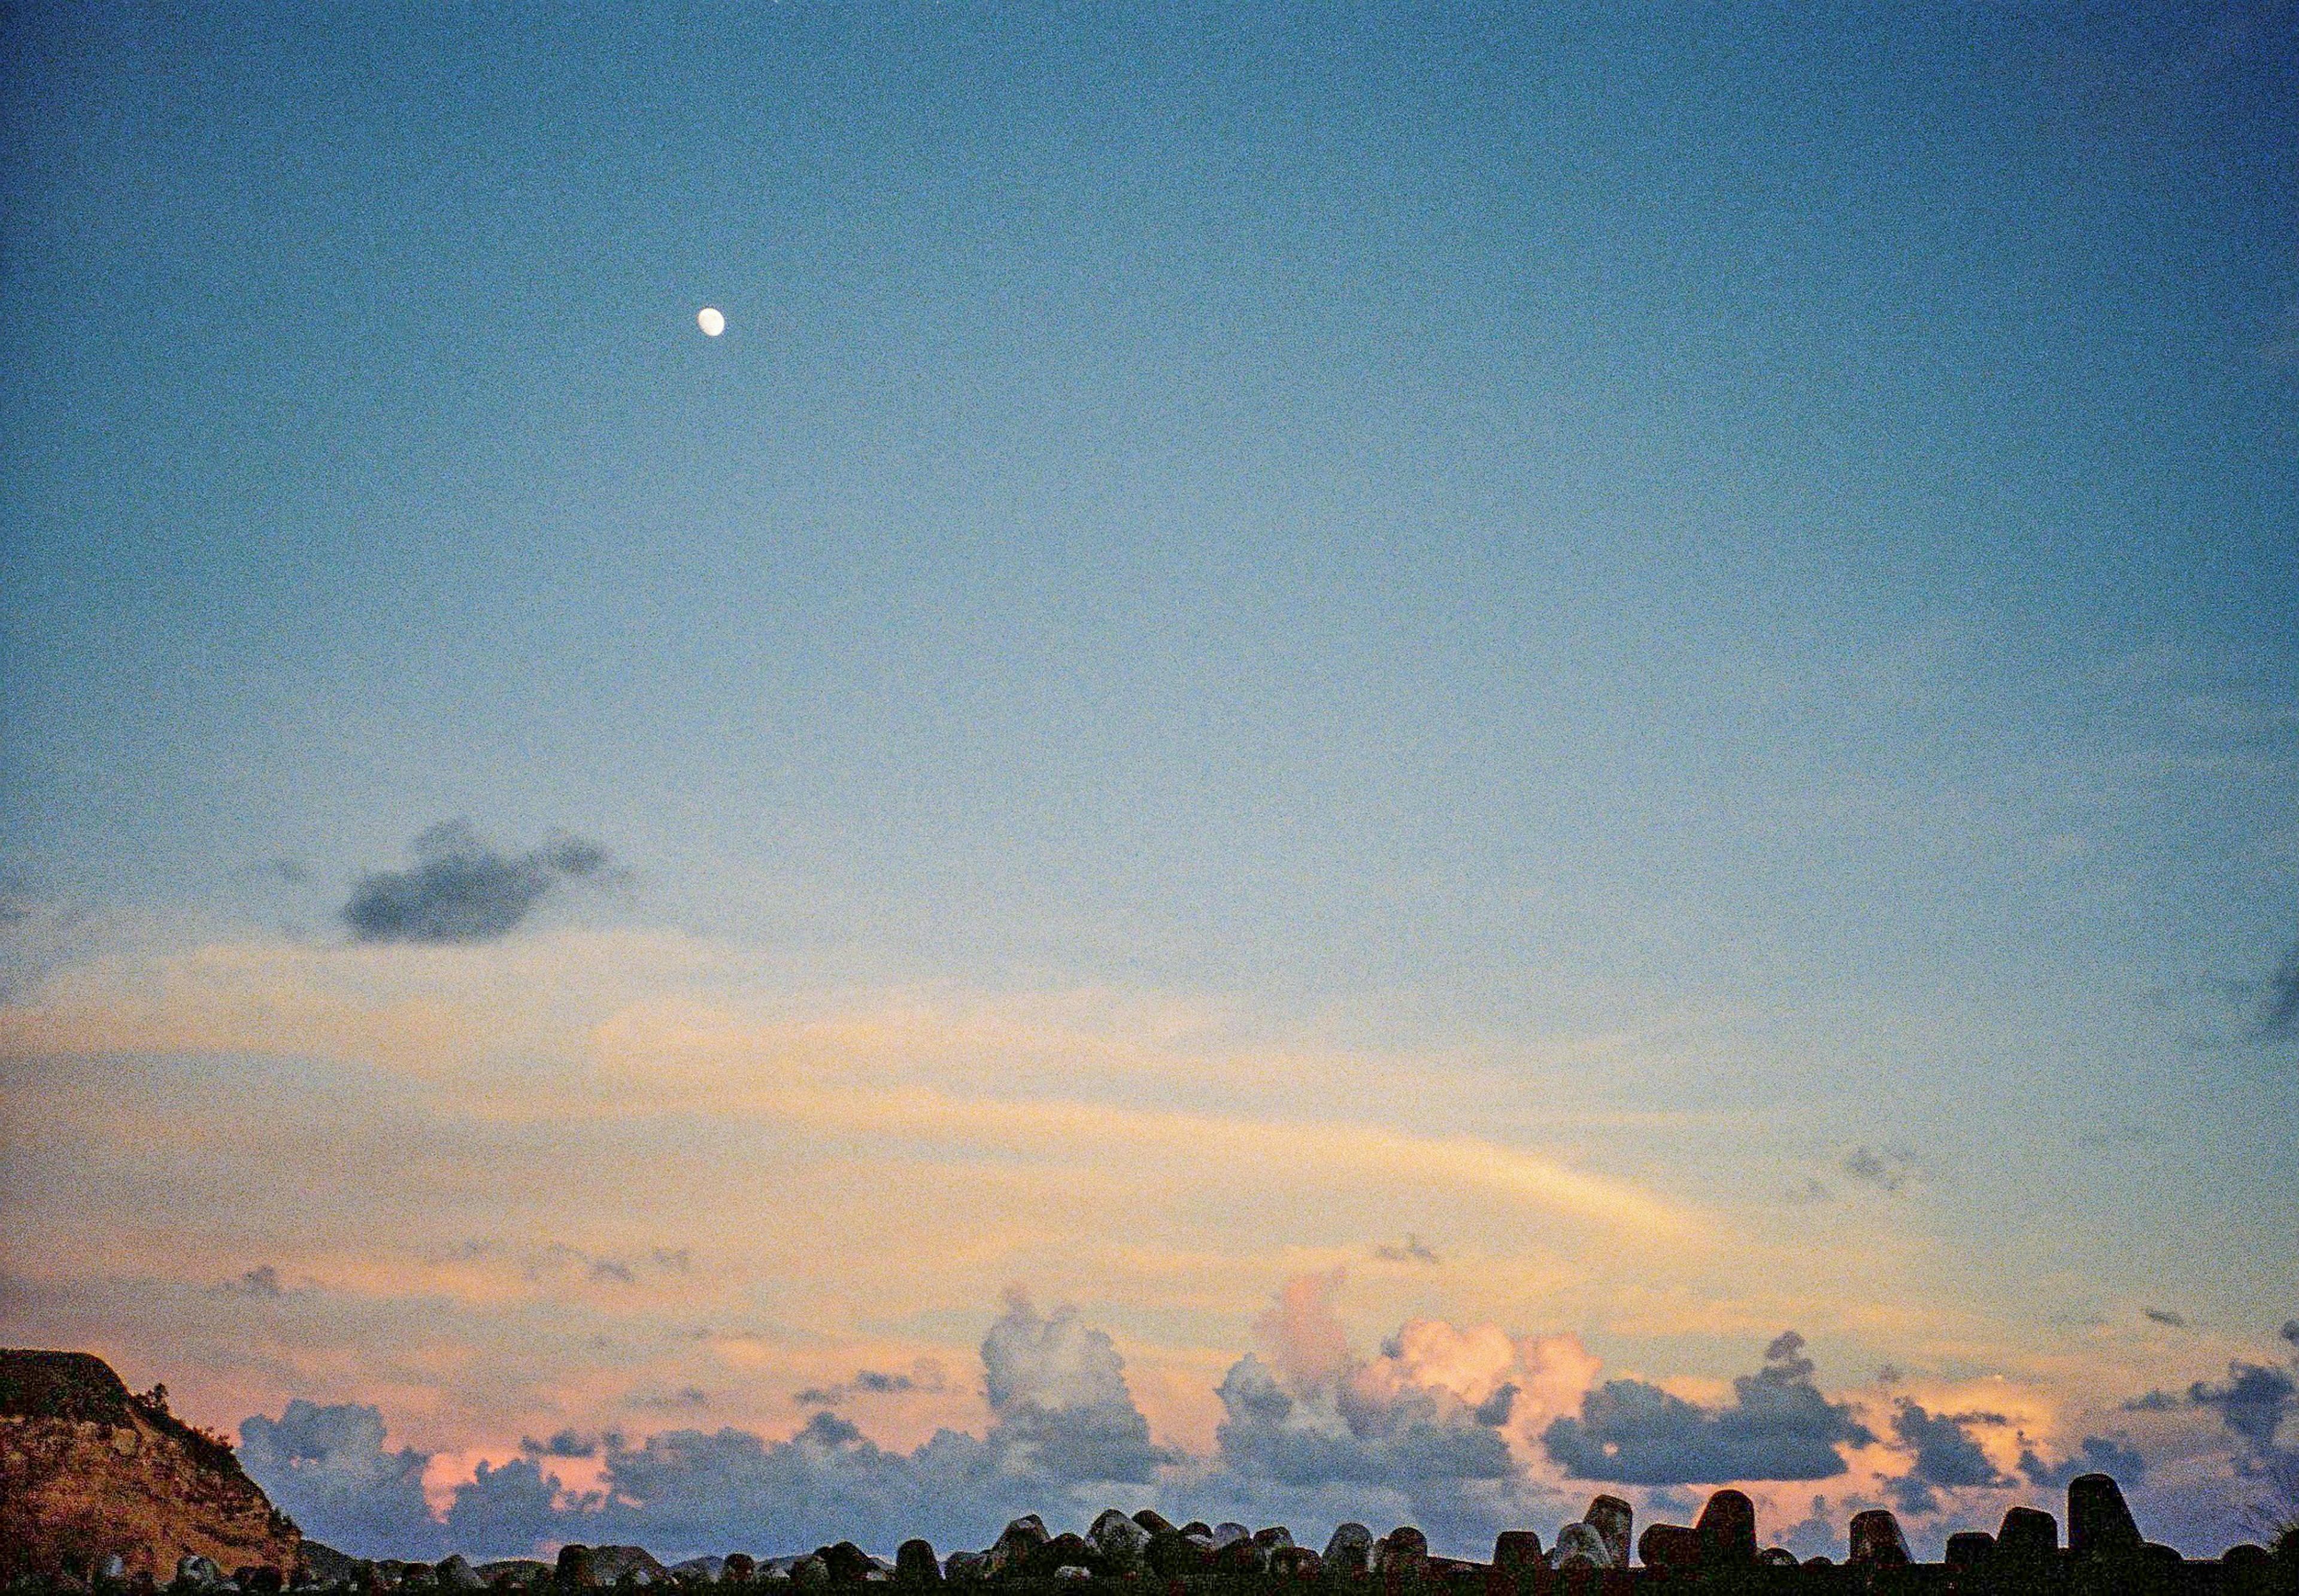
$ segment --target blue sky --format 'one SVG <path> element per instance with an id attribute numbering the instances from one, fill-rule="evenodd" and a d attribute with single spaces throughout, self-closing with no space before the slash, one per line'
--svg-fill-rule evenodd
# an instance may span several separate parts
<path id="1" fill-rule="evenodd" d="M 1198 1112 L 1297 1129 L 1365 1182 L 1240 1221 L 1150 1177 L 1053 1223 L 1042 1193 L 971 1237 L 959 1212 L 901 1246 L 972 1243 L 973 1273 L 862 1310 L 835 1265 L 746 1252 L 699 1186 L 631 1195 L 616 1245 L 699 1249 L 737 1296 L 793 1270 L 822 1292 L 793 1334 L 966 1367 L 1007 1279 L 1082 1302 L 1125 1346 L 1155 1434 L 1204 1450 L 1212 1383 L 1284 1280 L 1348 1266 L 1367 1330 L 1413 1314 L 1582 1338 L 1615 1368 L 1722 1382 L 1794 1326 L 1841 1373 L 1886 1360 L 1947 1383 L 2018 1377 L 2072 1448 L 2086 1387 L 2206 1381 L 2295 1312 L 2292 1037 L 2256 1034 L 2299 925 L 2299 453 L 2290 8 L 1094 8 L 779 4 L 752 9 L 86 8 L 14 23 L 0 332 L 0 610 L 11 1068 L 42 1084 L 10 1124 L 62 1149 L 112 1134 L 94 1087 L 115 1070 L 162 1106 L 346 1132 L 365 1096 L 465 1128 L 575 1079 L 629 1106 L 701 1035 L 728 1091 L 795 1028 L 845 1060 L 804 1093 L 930 1087 L 946 1156 L 1036 1167 L 968 1113 L 1058 1102 L 1136 1149 Z M 7 1256 L 26 1332 L 110 1334 L 127 1361 L 211 1345 L 212 1419 L 303 1398 L 378 1404 L 396 1434 L 468 1462 L 546 1417 L 591 1418 L 618 1376 L 576 1355 L 495 1388 L 388 1378 L 390 1313 L 270 1329 L 256 1359 L 210 1289 L 250 1269 L 403 1306 L 460 1244 L 615 1251 L 434 1170 L 462 1195 L 423 1219 L 349 1176 L 318 1183 L 325 1244 L 261 1224 L 62 1262 Z M 1656 1317 L 1632 1292 L 1557 1284 L 1541 1249 L 1468 1200 L 1433 1197 L 1348 1127 L 1500 1147 L 1723 1221 L 1736 1239 L 1646 1282 L 1714 1305 L 1749 1259 L 1805 1232 L 1921 1262 L 1888 1288 L 1817 1276 L 1760 1311 Z M 460 819 L 505 860 L 569 833 L 605 848 L 612 871 L 555 883 L 486 946 L 369 946 L 341 911 L 431 826 Z M 131 1180 L 62 1195 L 46 1155 L 15 1152 L 5 1187 L 66 1243 L 131 1205 Z M 804 1417 L 723 1387 L 831 1377 L 789 1350 L 710 1389 L 766 1434 Z M 1379 1260 L 1412 1227 L 1518 1294 Z M 1082 1253 L 1149 1215 L 1172 1256 L 1144 1270 Z M 2151 1304 L 2204 1339 L 2101 1347 Z M 554 1101 L 533 1135 L 580 1159 L 585 1110 Z M 752 1230 L 818 1224 L 816 1208 L 753 1193 Z M 507 1331 L 474 1308 L 460 1368 L 500 1354 Z M 750 1135 L 701 1098 L 677 1135 Z M 2227 1449 L 2181 1489 L 2233 1491 Z"/>

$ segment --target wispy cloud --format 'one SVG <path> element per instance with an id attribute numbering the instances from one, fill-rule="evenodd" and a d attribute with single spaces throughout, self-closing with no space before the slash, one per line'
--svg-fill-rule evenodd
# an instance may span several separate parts
<path id="1" fill-rule="evenodd" d="M 940 1361 L 920 1358 L 908 1373 L 862 1368 L 843 1382 L 806 1388 L 793 1393 L 793 1401 L 805 1405 L 836 1406 L 857 1395 L 884 1395 L 913 1392 L 937 1393 L 945 1389 L 946 1374 Z"/>
<path id="2" fill-rule="evenodd" d="M 1888 1193 L 1898 1193 L 1913 1181 L 1916 1168 L 1913 1155 L 1908 1149 L 1891 1147 L 1875 1151 L 1863 1144 L 1843 1157 L 1838 1167 L 1847 1177 Z"/>

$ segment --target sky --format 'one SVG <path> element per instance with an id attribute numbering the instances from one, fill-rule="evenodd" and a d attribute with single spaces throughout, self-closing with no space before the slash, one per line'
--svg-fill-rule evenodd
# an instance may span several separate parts
<path id="1" fill-rule="evenodd" d="M 1570 1521 L 1598 1490 L 1681 1523 L 1721 1484 L 1750 1492 L 1765 1540 L 1839 1556 L 1853 1511 L 1893 1507 L 1920 1552 L 2104 1466 L 2156 1538 L 2215 1555 L 2299 1481 L 2299 10 L 2290 5 L 1798 7 L 884 4 L 72 7 L 10 14 L 0 248 L 0 1338 L 93 1351 L 220 1433 L 313 1536 L 367 1554 L 641 1541 L 660 1553 L 987 1542 L 1019 1511 L 1075 1529 L 1107 1504 L 1292 1526 L 1419 1522 L 1444 1551 Z"/>

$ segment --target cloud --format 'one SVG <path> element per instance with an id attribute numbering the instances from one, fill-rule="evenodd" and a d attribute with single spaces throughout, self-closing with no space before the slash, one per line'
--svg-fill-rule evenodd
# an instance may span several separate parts
<path id="1" fill-rule="evenodd" d="M 1991 1488 L 2009 1484 L 1964 1426 L 1973 1423 L 2004 1423 L 2001 1414 L 1932 1414 L 1911 1399 L 1901 1398 L 1891 1418 L 1893 1434 L 1915 1454 L 1910 1472 L 1889 1483 L 1903 1512 L 1930 1512 L 1938 1503 L 1934 1489 Z"/>
<path id="2" fill-rule="evenodd" d="M 2030 1484 L 2041 1489 L 2060 1490 L 2079 1474 L 2093 1472 L 2109 1473 L 2128 1488 L 2137 1486 L 2145 1474 L 2145 1459 L 2133 1448 L 2104 1436 L 2091 1435 L 2083 1438 L 2076 1453 L 2055 1466 L 2044 1464 L 2032 1449 L 2023 1448 L 2018 1461 L 2019 1472 Z"/>
<path id="3" fill-rule="evenodd" d="M 1442 1260 L 1434 1251 L 1421 1242 L 1417 1235 L 1408 1233 L 1401 1244 L 1380 1244 L 1374 1250 L 1376 1257 L 1385 1261 L 1398 1262 L 1410 1262 L 1433 1266 L 1439 1265 Z"/>
<path id="4" fill-rule="evenodd" d="M 2262 1039 L 2286 1042 L 2299 1039 L 2299 943 L 2282 958 L 2267 983 L 2258 1025 L 2258 1034 Z"/>
<path id="5" fill-rule="evenodd" d="M 2152 1389 L 2140 1396 L 2127 1400 L 2121 1406 L 2122 1411 L 2132 1412 L 2169 1411 L 2183 1406 L 2182 1399 L 2171 1393 L 2157 1389 Z"/>
<path id="6" fill-rule="evenodd" d="M 656 1247 L 644 1253 L 621 1257 L 593 1253 L 560 1241 L 524 1247 L 490 1239 L 472 1238 L 433 1256 L 434 1264 L 500 1261 L 514 1268 L 522 1280 L 532 1283 L 578 1280 L 585 1284 L 622 1286 L 640 1284 L 649 1275 L 688 1275 L 693 1270 L 690 1250 Z"/>
<path id="7" fill-rule="evenodd" d="M 673 1555 L 750 1544 L 766 1525 L 784 1550 L 849 1536 L 884 1546 L 922 1533 L 943 1544 L 985 1543 L 1000 1524 L 1023 1510 L 1068 1511 L 1082 1519 L 1100 1505 L 1111 1482 L 1146 1483 L 1181 1455 L 1152 1443 L 1108 1335 L 1082 1325 L 1074 1308 L 1040 1313 L 1019 1290 L 1009 1292 L 981 1348 L 992 1422 L 983 1438 L 944 1430 L 909 1453 L 880 1449 L 847 1419 L 819 1412 L 787 1441 L 773 1442 L 740 1428 L 672 1430 L 633 1444 L 612 1432 L 595 1441 L 572 1431 L 520 1443 L 520 1455 L 499 1466 L 484 1464 L 455 1491 L 443 1523 L 427 1510 L 420 1486 L 429 1454 L 386 1449 L 379 1410 L 356 1403 L 324 1408 L 296 1400 L 278 1420 L 253 1417 L 242 1426 L 242 1456 L 252 1475 L 317 1539 L 361 1553 L 432 1556 L 450 1544 L 473 1556 L 525 1552 L 559 1541 L 635 1542 Z M 595 1489 L 571 1491 L 544 1467 L 553 1459 L 596 1462 Z M 690 1389 L 669 1399 L 675 1406 L 702 1394 Z"/>
<path id="8" fill-rule="evenodd" d="M 1150 1443 L 1146 1422 L 1133 1403 L 1114 1342 L 1065 1306 L 1042 1314 L 1014 1289 L 980 1348 L 993 1422 L 982 1438 L 945 1429 L 909 1453 L 879 1448 L 848 1419 L 818 1411 L 790 1440 L 774 1442 L 739 1428 L 668 1431 L 634 1445 L 610 1433 L 597 1446 L 573 1434 L 523 1447 L 524 1456 L 458 1487 L 447 1517 L 447 1532 L 461 1548 L 491 1553 L 526 1550 L 553 1541 L 635 1542 L 671 1556 L 748 1545 L 758 1550 L 792 1550 L 844 1537 L 883 1547 L 920 1534 L 944 1546 L 986 1543 L 1003 1522 L 1025 1510 L 1084 1518 L 1104 1503 L 1111 1482 L 1146 1484 L 1182 1455 Z M 544 1458 L 596 1455 L 601 1468 L 595 1491 L 554 1492 Z M 755 1543 L 761 1528 L 776 1538 L 770 1547 Z"/>
<path id="9" fill-rule="evenodd" d="M 532 1456 L 568 1459 L 585 1459 L 597 1455 L 601 1444 L 596 1439 L 585 1436 L 570 1428 L 561 1430 L 545 1440 L 538 1441 L 531 1437 L 522 1437 L 520 1446 L 521 1451 Z"/>
<path id="10" fill-rule="evenodd" d="M 710 1401 L 709 1394 L 699 1387 L 688 1384 L 675 1391 L 635 1392 L 625 1397 L 625 1406 L 635 1409 L 662 1411 L 673 1411 L 709 1407 Z"/>
<path id="11" fill-rule="evenodd" d="M 1498 1528 L 1564 1510 L 1550 1489 L 1529 1475 L 1510 1441 L 1579 1399 L 1597 1363 L 1572 1337 L 1514 1338 L 1492 1325 L 1461 1328 L 1438 1320 L 1408 1320 L 1373 1359 L 1352 1350 L 1332 1306 L 1346 1273 L 1338 1269 L 1291 1279 L 1256 1326 L 1263 1350 L 1233 1362 L 1216 1392 L 1224 1414 L 1216 1431 L 1216 1452 L 1183 1496 L 1216 1515 L 1250 1514 L 1264 1521 L 1328 1522 L 1391 1516 L 1416 1522 L 1440 1542 L 1477 1549 Z"/>
<path id="12" fill-rule="evenodd" d="M 2145 1307 L 2143 1310 L 2143 1317 L 2155 1323 L 2175 1328 L 2185 1328 L 2187 1324 L 2183 1316 L 2175 1311 L 2160 1309 L 2153 1307 Z"/>
<path id="13" fill-rule="evenodd" d="M 1812 1383 L 1813 1363 L 1802 1356 L 1803 1338 L 1791 1330 L 1770 1343 L 1761 1370 L 1735 1379 L 1735 1401 L 1721 1409 L 1706 1409 L 1640 1380 L 1609 1381 L 1586 1394 L 1578 1417 L 1558 1417 L 1541 1434 L 1542 1445 L 1570 1477 L 1640 1484 L 1822 1479 L 1847 1472 L 1838 1446 L 1870 1444 L 1877 1438 L 1855 1418 L 1850 1406 L 1829 1403 Z"/>
<path id="14" fill-rule="evenodd" d="M 562 882 L 594 879 L 605 871 L 610 857 L 598 844 L 578 837 L 560 836 L 526 854 L 506 855 L 486 844 L 462 821 L 435 826 L 418 837 L 412 848 L 418 860 L 410 870 L 373 872 L 361 878 L 340 914 L 356 942 L 456 944 L 494 941 L 516 929 L 547 893 Z"/>
<path id="15" fill-rule="evenodd" d="M 439 1525 L 430 1512 L 421 1486 L 429 1455 L 410 1449 L 386 1450 L 382 1413 L 374 1406 L 354 1403 L 321 1406 L 296 1398 L 276 1420 L 258 1415 L 243 1421 L 238 1455 L 245 1469 L 309 1536 L 356 1555 L 431 1556 L 441 1545 Z"/>
<path id="16" fill-rule="evenodd" d="M 1146 1419 L 1136 1406 L 1123 1375 L 1123 1362 L 1107 1333 L 1084 1327 L 1073 1307 L 1061 1307 L 1042 1317 L 1019 1287 L 1007 1292 L 1003 1311 L 981 1343 L 986 1392 L 995 1420 L 986 1440 L 1008 1459 L 1058 1479 L 1141 1482 L 1153 1478 L 1159 1466 L 1179 1460 L 1179 1453 L 1151 1444 Z"/>
<path id="17" fill-rule="evenodd" d="M 264 1264 L 249 1269 L 235 1280 L 220 1284 L 212 1289 L 212 1294 L 257 1299 L 278 1299 L 286 1294 L 275 1265 Z"/>
<path id="18" fill-rule="evenodd" d="M 847 1381 L 825 1386 L 811 1387 L 794 1393 L 794 1401 L 818 1406 L 835 1406 L 853 1396 L 905 1393 L 909 1392 L 936 1393 L 945 1390 L 945 1373 L 941 1363 L 932 1359 L 919 1359 L 909 1373 L 860 1369 Z"/>
<path id="19" fill-rule="evenodd" d="M 1465 1334 L 1430 1320 L 1410 1323 L 1372 1360 L 1352 1352 L 1332 1309 L 1332 1297 L 1346 1276 L 1338 1270 L 1290 1280 L 1257 1327 L 1275 1365 L 1250 1353 L 1232 1366 L 1217 1392 L 1226 1415 L 1216 1433 L 1219 1457 L 1232 1470 L 1291 1486 L 1338 1483 L 1501 1479 L 1514 1470 L 1509 1449 L 1500 1434 L 1523 1386 L 1520 1380 L 1497 1380 L 1494 1363 L 1514 1369 L 1517 1352 L 1503 1337 L 1481 1360 L 1466 1352 Z"/>
<path id="20" fill-rule="evenodd" d="M 1897 1193 L 1913 1179 L 1915 1172 L 1913 1155 L 1905 1149 L 1890 1148 L 1877 1151 L 1863 1145 L 1845 1156 L 1838 1166 L 1848 1177 L 1888 1193 Z"/>
<path id="21" fill-rule="evenodd" d="M 2299 1392 L 2290 1373 L 2278 1368 L 2237 1360 L 2229 1362 L 2228 1381 L 2220 1384 L 2195 1382 L 2187 1392 L 2189 1401 L 2218 1410 L 2226 1427 L 2242 1439 L 2253 1452 L 2264 1454 L 2272 1448 L 2275 1435 L 2284 1417 L 2295 1409 L 2295 1392 Z"/>
<path id="22" fill-rule="evenodd" d="M 603 1495 L 579 1496 L 564 1491 L 555 1477 L 545 1474 L 535 1456 L 522 1456 L 500 1465 L 478 1462 L 473 1479 L 457 1487 L 446 1515 L 442 1540 L 469 1558 L 523 1555 L 546 1550 L 553 1543 L 573 1538 L 570 1528 L 582 1523 L 585 1512 L 596 1512 Z"/>

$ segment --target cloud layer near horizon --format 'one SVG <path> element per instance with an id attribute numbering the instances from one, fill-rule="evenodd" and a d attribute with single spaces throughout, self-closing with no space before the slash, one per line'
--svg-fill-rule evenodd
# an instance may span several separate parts
<path id="1" fill-rule="evenodd" d="M 1617 1114 L 1589 1092 L 1605 1068 L 1650 1068 L 1633 1038 L 1554 1038 L 1493 1067 L 1253 1032 L 1215 1004 L 1136 992 L 844 988 L 776 974 L 750 949 L 667 934 L 560 931 L 472 945 L 120 938 L 62 963 L 0 1013 L 16 1227 L 0 1293 L 28 1336 L 105 1351 L 136 1379 L 164 1378 L 209 1423 L 259 1412 L 250 1453 L 344 1534 L 545 1534 L 582 1511 L 585 1534 L 721 1535 L 693 1479 L 755 1504 L 809 1492 L 855 1524 L 980 1525 L 905 1516 L 959 1480 L 989 1515 L 1130 1492 L 1217 1517 L 1252 1509 L 1302 1528 L 1346 1517 L 1414 1519 L 1471 1550 L 1503 1524 L 1560 1522 L 1595 1480 L 1631 1481 L 1652 1511 L 1682 1511 L 1686 1486 L 1738 1475 L 1809 1541 L 1860 1502 L 1921 1502 L 1936 1527 L 1987 1494 L 1963 1446 L 1986 1452 L 1990 1479 L 2029 1484 L 2150 1434 L 2149 1489 L 2226 1492 L 2261 1410 L 2248 1376 L 2211 1377 L 2251 1343 L 2183 1328 L 2174 1399 L 2123 1416 L 2114 1402 L 2169 1379 L 2137 1285 L 2119 1332 L 2040 1355 L 2035 1321 L 1979 1313 L 1910 1217 L 1938 1214 L 1938 1180 L 1810 1209 L 1689 1181 L 1720 1134 L 1761 1151 L 1773 1117 L 1706 1108 Z M 1015 1278 L 1081 1308 L 1045 1311 L 976 1346 L 982 1303 Z M 1863 1131 L 1822 1125 L 1764 1190 L 1833 1164 Z M 1929 1368 L 1901 1389 L 1822 1390 L 1815 1366 Z M 1352 1314 L 1398 1327 L 1374 1355 L 1357 1353 L 1340 1318 L 1343 1264 Z M 941 1376 L 975 1355 L 983 1382 Z"/>
<path id="2" fill-rule="evenodd" d="M 2061 1488 L 2080 1470 L 2110 1469 L 2146 1509 L 2195 1505 L 2147 1494 L 2147 1460 L 2129 1445 L 2090 1435 L 2063 1462 L 2045 1464 L 2013 1419 L 1997 1412 L 1934 1413 L 1910 1397 L 1822 1398 L 1795 1332 L 1774 1338 L 1757 1373 L 1736 1381 L 1731 1401 L 1712 1409 L 1638 1381 L 1598 1382 L 1599 1362 L 1571 1336 L 1515 1340 L 1494 1327 L 1410 1321 L 1369 1359 L 1354 1351 L 1332 1312 L 1340 1272 L 1297 1277 L 1258 1324 L 1263 1346 L 1232 1363 L 1217 1391 L 1226 1415 L 1208 1453 L 1155 1443 L 1114 1342 L 1067 1306 L 1043 1311 L 1012 1288 L 979 1347 L 988 1425 L 980 1434 L 946 1426 L 907 1451 L 878 1444 L 856 1424 L 821 1409 L 779 1442 L 739 1426 L 522 1440 L 515 1456 L 477 1462 L 427 1500 L 427 1454 L 386 1444 L 382 1414 L 371 1404 L 290 1401 L 277 1419 L 256 1415 L 242 1423 L 242 1457 L 252 1473 L 313 1537 L 365 1555 L 526 1555 L 570 1542 L 640 1543 L 672 1558 L 710 1550 L 791 1551 L 846 1537 L 882 1549 L 922 1534 L 945 1550 L 987 1542 L 1009 1517 L 1037 1511 L 1057 1526 L 1083 1525 L 1104 1506 L 1153 1503 L 1172 1515 L 1285 1524 L 1314 1538 L 1344 1517 L 1421 1524 L 1441 1547 L 1475 1555 L 1500 1528 L 1534 1525 L 1548 1534 L 1596 1488 L 1627 1492 L 1644 1517 L 1686 1517 L 1696 1499 L 1669 1487 L 1697 1478 L 1755 1494 L 1769 1536 L 1801 1551 L 1831 1550 L 1849 1513 L 1884 1500 L 1939 1536 Z M 1627 1448 L 1613 1443 L 1623 1407 L 1665 1413 L 1673 1453 L 1647 1424 Z M 1834 1498 L 1795 1490 L 1812 1479 L 1838 1480 Z M 1855 1407 L 1889 1417 L 1872 1432 Z"/>

